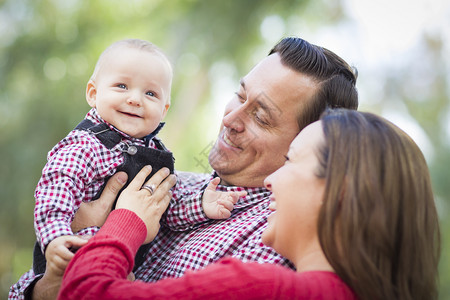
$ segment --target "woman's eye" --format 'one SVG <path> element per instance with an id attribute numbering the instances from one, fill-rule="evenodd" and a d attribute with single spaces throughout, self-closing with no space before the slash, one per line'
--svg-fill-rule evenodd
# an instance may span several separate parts
<path id="1" fill-rule="evenodd" d="M 122 89 L 126 89 L 126 85 L 124 84 L 119 84 L 116 86 Z"/>

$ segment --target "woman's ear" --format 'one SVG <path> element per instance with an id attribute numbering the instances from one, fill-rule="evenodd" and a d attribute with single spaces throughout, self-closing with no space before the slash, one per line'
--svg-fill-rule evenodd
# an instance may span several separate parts
<path id="1" fill-rule="evenodd" d="M 86 98 L 87 102 L 91 107 L 95 108 L 96 106 L 96 86 L 94 81 L 93 80 L 89 80 L 88 84 L 87 82 L 86 93 Z"/>

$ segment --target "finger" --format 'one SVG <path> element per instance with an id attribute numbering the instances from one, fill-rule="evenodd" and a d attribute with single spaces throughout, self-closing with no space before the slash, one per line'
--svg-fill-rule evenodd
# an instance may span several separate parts
<path id="1" fill-rule="evenodd" d="M 217 187 L 220 182 L 220 178 L 219 177 L 215 177 L 208 185 L 206 189 L 206 190 L 215 191 Z"/>
<path id="2" fill-rule="evenodd" d="M 170 198 L 171 196 L 171 195 L 169 191 L 175 184 L 176 182 L 176 176 L 172 174 L 169 175 L 169 176 L 165 178 L 161 184 L 160 183 L 157 189 L 155 189 L 153 196 L 154 194 L 156 198 L 161 198 L 162 201 L 162 199 L 164 194 L 168 194 Z"/>
<path id="3" fill-rule="evenodd" d="M 53 265 L 58 269 L 64 271 L 68 264 L 68 262 L 64 259 L 58 256 L 56 256 L 53 260 Z"/>
<path id="4" fill-rule="evenodd" d="M 159 202 L 158 204 L 159 208 L 159 210 L 161 213 L 161 214 L 166 210 L 169 205 L 171 199 L 171 195 L 170 193 L 166 193 Z"/>
<path id="5" fill-rule="evenodd" d="M 69 261 L 74 255 L 74 253 L 72 252 L 67 248 L 63 245 L 59 245 L 61 246 L 58 246 L 58 254 L 55 256 L 58 257 L 65 261 Z"/>
<path id="6" fill-rule="evenodd" d="M 247 191 L 237 191 L 239 192 L 234 192 L 235 195 L 237 195 L 237 198 L 248 196 L 246 195 L 248 194 Z"/>
<path id="7" fill-rule="evenodd" d="M 165 179 L 162 184 L 165 190 L 166 188 L 168 192 L 177 182 L 177 176 L 173 174 L 172 174 L 165 178 Z"/>
<path id="8" fill-rule="evenodd" d="M 221 216 L 221 218 L 229 218 L 231 216 L 231 212 L 228 210 L 224 208 L 220 208 L 222 209 L 219 209 L 219 213 Z"/>
<path id="9" fill-rule="evenodd" d="M 66 263 L 67 263 L 73 258 L 75 254 L 73 252 L 69 251 L 65 252 L 59 257 Z"/>
<path id="10" fill-rule="evenodd" d="M 87 240 L 91 239 L 93 236 L 91 235 L 76 235 L 77 237 L 82 239 Z"/>
<path id="11" fill-rule="evenodd" d="M 135 281 L 135 276 L 133 272 L 132 272 L 128 274 L 127 279 L 127 280 L 131 281 Z"/>
<path id="12" fill-rule="evenodd" d="M 229 211 L 233 210 L 234 206 L 234 204 L 232 200 L 233 199 L 230 195 L 229 199 L 223 200 L 218 200 L 218 204 L 222 205 L 223 207 Z"/>
<path id="13" fill-rule="evenodd" d="M 128 175 L 124 172 L 118 172 L 112 176 L 110 180 L 108 180 L 103 193 L 102 192 L 102 197 L 99 198 L 99 201 L 105 202 L 112 207 L 113 203 L 122 187 L 124 186 L 127 180 Z"/>
<path id="14" fill-rule="evenodd" d="M 86 244 L 87 244 L 88 240 L 77 236 L 72 236 L 65 241 L 65 246 L 72 251 L 75 251 Z"/>
<path id="15" fill-rule="evenodd" d="M 247 194 L 247 192 L 245 191 L 242 191 L 238 192 L 232 192 L 229 194 L 231 198 L 230 201 L 234 204 L 236 204 L 241 197 L 245 197 Z"/>
<path id="16" fill-rule="evenodd" d="M 166 208 L 169 204 L 172 197 L 172 194 L 169 192 L 168 192 L 165 197 L 164 197 L 162 201 L 164 206 L 166 206 Z"/>
<path id="17" fill-rule="evenodd" d="M 169 169 L 165 167 L 163 167 L 154 174 L 144 185 L 155 186 L 154 193 L 157 187 L 162 183 L 165 178 L 167 178 L 170 173 Z"/>
<path id="18" fill-rule="evenodd" d="M 145 166 L 144 166 L 130 183 L 128 187 L 132 189 L 133 190 L 140 190 L 142 186 L 144 183 L 146 177 L 151 173 L 152 167 L 149 165 Z"/>
<path id="19" fill-rule="evenodd" d="M 230 201 L 233 205 L 237 203 L 239 199 L 240 198 L 234 195 L 233 195 L 231 196 L 230 197 Z"/>

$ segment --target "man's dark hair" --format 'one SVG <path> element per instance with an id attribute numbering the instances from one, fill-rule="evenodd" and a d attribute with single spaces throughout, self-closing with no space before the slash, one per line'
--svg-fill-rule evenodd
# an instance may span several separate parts
<path id="1" fill-rule="evenodd" d="M 314 45 L 298 37 L 288 37 L 283 39 L 273 47 L 269 54 L 277 53 L 280 55 L 282 64 L 293 70 L 308 76 L 317 83 L 317 90 L 311 100 L 306 102 L 302 107 L 298 117 L 298 124 L 300 130 L 311 123 L 315 121 L 319 120 L 321 114 L 328 108 L 337 108 L 358 109 L 358 93 L 355 86 L 357 77 L 357 69 L 353 68 L 341 58 L 331 51 L 325 48 Z"/>

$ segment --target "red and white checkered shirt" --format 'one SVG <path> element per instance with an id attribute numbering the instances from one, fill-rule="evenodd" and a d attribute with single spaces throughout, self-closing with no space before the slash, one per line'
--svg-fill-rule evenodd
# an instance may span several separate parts
<path id="1" fill-rule="evenodd" d="M 203 212 L 201 204 L 201 198 L 205 187 L 212 180 L 213 176 L 209 174 L 198 174 L 182 172 L 178 172 L 178 184 L 164 222 L 168 224 L 162 226 L 160 231 L 151 245 L 145 261 L 135 272 L 136 279 L 148 282 L 156 281 L 168 277 L 180 277 L 188 270 L 196 270 L 216 261 L 225 256 L 232 256 L 244 261 L 255 261 L 261 263 L 271 263 L 283 265 L 294 269 L 294 265 L 271 248 L 264 245 L 261 240 L 261 235 L 267 225 L 267 217 L 270 213 L 268 208 L 270 191 L 264 188 L 249 188 L 218 186 L 219 191 L 231 191 L 246 190 L 248 194 L 237 202 L 230 218 L 222 220 L 209 220 Z M 37 278 L 31 270 L 22 276 L 18 282 L 10 288 L 9 299 L 24 299 L 24 292 Z"/>
<path id="2" fill-rule="evenodd" d="M 268 208 L 270 191 L 264 188 L 252 188 L 232 187 L 219 185 L 217 191 L 247 191 L 247 196 L 240 198 L 235 205 L 230 218 L 222 220 L 212 220 L 207 218 L 202 209 L 201 200 L 204 189 L 213 178 L 213 175 L 178 172 L 178 186 L 177 191 L 184 191 L 184 195 L 173 198 L 165 219 L 165 223 L 152 243 L 145 261 L 135 272 L 136 279 L 148 282 L 156 281 L 168 277 L 180 277 L 188 270 L 198 270 L 226 256 L 231 256 L 244 261 L 255 261 L 261 263 L 271 263 L 283 265 L 294 269 L 294 265 L 271 248 L 262 244 L 261 235 L 267 225 L 267 218 L 270 213 Z M 185 193 L 190 190 L 190 194 Z"/>
<path id="3" fill-rule="evenodd" d="M 107 148 L 95 135 L 85 130 L 73 130 L 48 153 L 47 163 L 43 169 L 41 178 L 38 183 L 35 193 L 36 204 L 34 214 L 36 236 L 43 252 L 48 244 L 57 237 L 72 234 L 70 226 L 74 216 L 82 201 L 90 201 L 97 193 L 107 178 L 115 173 L 118 166 L 124 162 L 123 149 L 125 143 L 134 145 L 145 146 L 144 140 L 131 137 L 110 125 L 111 129 L 119 133 L 122 138 L 121 142 L 111 149 Z M 95 109 L 91 109 L 85 117 L 96 125 L 104 122 Z M 99 227 L 91 227 L 83 230 L 79 234 L 94 234 L 98 231 Z M 150 141 L 149 147 L 156 148 L 154 142 Z"/>

